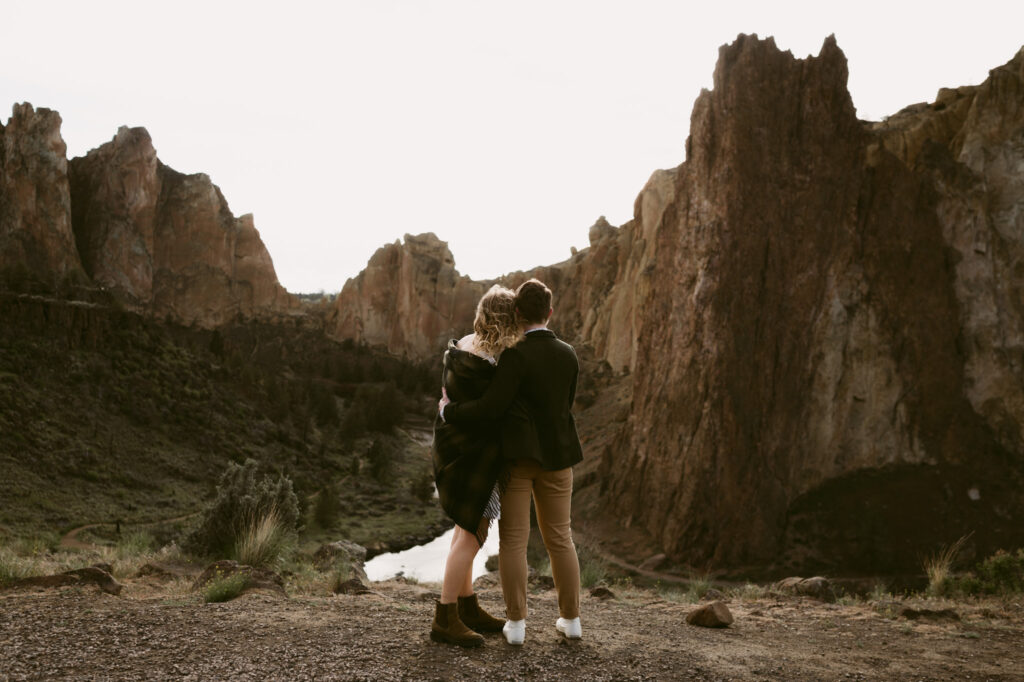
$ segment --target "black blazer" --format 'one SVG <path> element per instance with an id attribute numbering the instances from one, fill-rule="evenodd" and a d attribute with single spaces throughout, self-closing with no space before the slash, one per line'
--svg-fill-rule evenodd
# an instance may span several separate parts
<path id="1" fill-rule="evenodd" d="M 579 371 L 579 363 L 572 346 L 558 339 L 553 332 L 543 329 L 528 333 L 520 343 L 502 352 L 493 381 L 480 399 L 448 403 L 443 414 L 445 422 L 457 425 L 492 422 L 499 423 L 502 454 L 505 459 L 534 459 L 546 470 L 558 470 L 575 465 L 582 460 L 582 449 L 571 410 L 575 395 Z"/>

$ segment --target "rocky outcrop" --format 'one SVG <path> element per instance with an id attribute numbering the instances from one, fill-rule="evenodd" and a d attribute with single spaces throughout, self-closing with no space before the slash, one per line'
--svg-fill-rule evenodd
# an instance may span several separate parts
<path id="1" fill-rule="evenodd" d="M 568 261 L 509 274 L 495 280 L 475 281 L 458 273 L 447 245 L 431 233 L 405 236 L 404 241 L 387 245 L 376 252 L 365 270 L 345 284 L 330 313 L 327 325 L 331 337 L 386 347 L 389 351 L 421 360 L 439 356 L 448 340 L 470 332 L 478 299 L 495 282 L 513 288 L 532 277 L 539 278 L 553 288 L 555 314 L 550 325 L 564 338 L 592 350 L 596 359 L 608 362 L 615 371 L 631 370 L 636 357 L 636 316 L 639 304 L 649 292 L 648 268 L 654 248 L 649 236 L 672 196 L 674 171 L 656 171 L 637 200 L 636 219 L 617 229 L 601 217 L 589 230 L 590 247 L 573 254 Z"/>
<path id="2" fill-rule="evenodd" d="M 0 125 L 0 271 L 13 277 L 35 279 L 51 287 L 68 277 L 80 274 L 82 269 L 75 245 L 72 228 L 66 147 L 60 133 L 61 118 L 57 112 L 42 108 L 36 110 L 28 103 L 14 105 L 12 115 L 6 126 Z"/>
<path id="3" fill-rule="evenodd" d="M 654 243 L 645 271 L 647 295 L 634 302 L 636 343 L 632 414 L 616 445 L 604 454 L 602 486 L 615 515 L 653 532 L 673 558 L 705 567 L 860 571 L 912 570 L 933 549 L 970 532 L 975 553 L 1024 544 L 1022 353 L 1021 241 L 1024 234 L 1024 186 L 1019 169 L 1024 161 L 1024 54 L 993 73 L 983 86 L 941 92 L 937 103 L 912 108 L 878 126 L 858 121 L 846 87 L 846 59 L 831 37 L 816 57 L 798 61 L 771 41 L 743 36 L 721 51 L 712 91 L 704 91 L 695 103 L 686 160 L 672 175 L 674 186 L 645 238 Z"/>
<path id="4" fill-rule="evenodd" d="M 470 331 L 477 301 L 490 284 L 474 281 L 458 273 L 448 246 L 431 232 L 415 236 L 406 234 L 402 242 L 397 241 L 378 249 L 362 272 L 346 282 L 327 318 L 326 331 L 329 336 L 387 348 L 390 352 L 418 359 L 439 355 L 447 341 Z"/>
<path id="5" fill-rule="evenodd" d="M 146 129 L 122 127 L 111 141 L 72 161 L 70 169 L 74 232 L 86 271 L 95 282 L 112 290 L 150 314 L 210 328 L 239 317 L 246 318 L 285 312 L 299 305 L 279 284 L 271 259 L 249 215 L 234 218 L 221 192 L 205 174 L 183 175 L 160 163 Z"/>

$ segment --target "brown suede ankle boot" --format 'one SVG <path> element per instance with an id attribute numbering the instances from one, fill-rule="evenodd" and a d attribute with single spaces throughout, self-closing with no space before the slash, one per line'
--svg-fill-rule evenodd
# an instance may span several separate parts
<path id="1" fill-rule="evenodd" d="M 465 647 L 478 647 L 485 643 L 483 636 L 467 627 L 459 617 L 458 604 L 454 603 L 448 604 L 443 604 L 437 601 L 434 620 L 432 624 L 430 637 L 433 641 L 447 643 Z"/>
<path id="2" fill-rule="evenodd" d="M 458 597 L 458 613 L 461 620 L 470 628 L 478 632 L 501 632 L 505 623 L 505 619 L 496 618 L 487 613 L 480 605 L 475 593 L 467 597 Z"/>

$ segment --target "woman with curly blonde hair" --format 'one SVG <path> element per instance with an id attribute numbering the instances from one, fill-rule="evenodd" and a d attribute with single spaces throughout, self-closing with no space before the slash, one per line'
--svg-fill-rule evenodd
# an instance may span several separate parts
<path id="1" fill-rule="evenodd" d="M 439 416 L 435 422 L 432 454 L 436 484 L 442 508 L 457 523 L 446 563 L 441 595 L 431 628 L 431 639 L 467 647 L 480 646 L 484 641 L 479 632 L 499 632 L 506 621 L 491 616 L 479 605 L 472 584 L 472 562 L 486 538 L 490 524 L 500 517 L 500 481 L 507 479 L 495 423 L 463 428 L 446 423 Z M 522 333 L 516 314 L 514 291 L 495 284 L 479 301 L 473 326 L 474 332 L 457 341 L 450 341 L 444 357 L 443 390 L 453 400 L 469 400 L 481 397 L 493 378 L 498 360 L 502 352 L 520 342 Z"/>

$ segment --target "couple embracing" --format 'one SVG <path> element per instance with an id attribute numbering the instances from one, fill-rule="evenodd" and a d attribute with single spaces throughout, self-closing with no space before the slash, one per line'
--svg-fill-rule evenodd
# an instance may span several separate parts
<path id="1" fill-rule="evenodd" d="M 569 639 L 580 639 L 579 598 L 579 565 L 570 527 L 572 468 L 583 456 L 571 411 L 580 367 L 573 349 L 546 327 L 552 313 L 550 289 L 533 278 L 513 291 L 496 285 L 480 298 L 471 335 L 450 343 L 444 357 L 443 389 L 434 431 L 433 463 L 438 493 L 443 509 L 456 523 L 431 632 L 432 640 L 470 647 L 483 645 L 482 632 L 503 632 L 508 644 L 523 645 L 527 612 L 527 545 L 530 529 L 530 502 L 534 501 L 538 525 L 550 559 L 560 613 L 554 627 Z M 508 621 L 492 616 L 482 609 L 472 588 L 472 563 L 495 519 L 499 529 L 499 572 Z"/>

